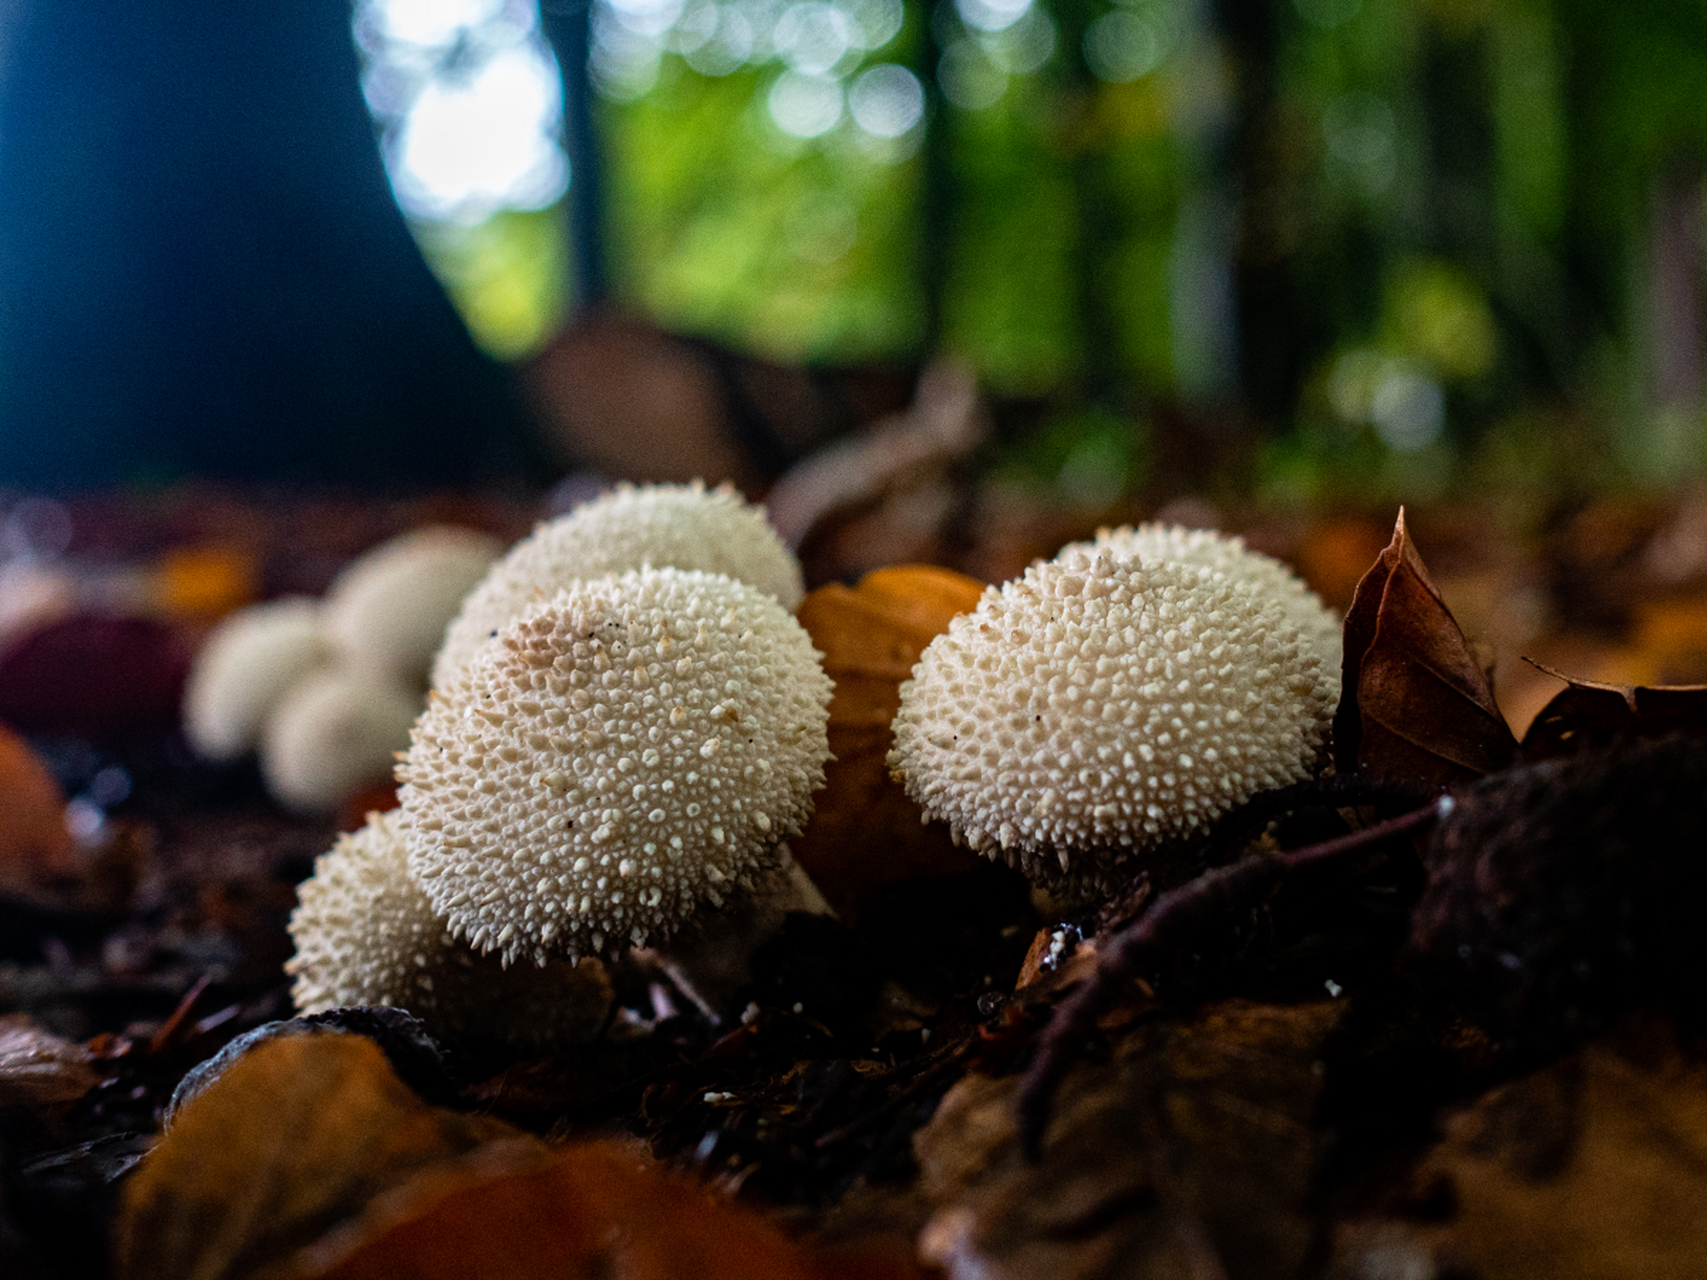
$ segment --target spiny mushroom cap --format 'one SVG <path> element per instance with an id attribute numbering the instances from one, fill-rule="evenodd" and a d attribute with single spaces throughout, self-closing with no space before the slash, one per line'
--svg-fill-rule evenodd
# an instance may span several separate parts
<path id="1" fill-rule="evenodd" d="M 295 979 L 291 995 L 304 1015 L 352 1005 L 385 1005 L 409 1009 L 440 1039 L 479 1037 L 531 1044 L 572 1043 L 591 1039 L 601 1030 L 613 996 L 608 977 L 598 960 L 504 969 L 496 957 L 481 955 L 452 938 L 409 873 L 397 812 L 370 814 L 365 827 L 339 837 L 331 851 L 317 858 L 314 875 L 300 886 L 289 928 L 297 951 L 285 968 Z"/>
<path id="2" fill-rule="evenodd" d="M 196 654 L 184 695 L 184 729 L 191 746 L 203 757 L 214 760 L 231 760 L 256 747 L 264 719 L 293 684 L 333 657 L 319 602 L 305 597 L 288 597 L 234 611 L 218 624 Z"/>
<path id="3" fill-rule="evenodd" d="M 392 771 L 395 755 L 408 745 L 410 729 L 421 704 L 417 693 L 367 671 L 334 665 L 311 673 L 291 687 L 266 720 L 260 745 L 260 764 L 269 792 L 283 805 L 304 812 L 331 811 L 365 784 L 385 780 Z"/>
<path id="4" fill-rule="evenodd" d="M 423 684 L 446 629 L 467 593 L 478 583 L 503 550 L 502 542 L 489 535 L 457 526 L 437 525 L 415 529 L 387 540 L 350 562 L 330 585 L 324 602 L 327 631 L 345 663 L 371 668 L 403 684 Z"/>
<path id="5" fill-rule="evenodd" d="M 728 485 L 708 490 L 698 481 L 687 485 L 621 486 L 558 519 L 543 523 L 499 560 L 464 600 L 433 663 L 432 685 L 441 689 L 483 643 L 531 605 L 570 583 L 652 565 L 721 573 L 754 586 L 778 599 L 787 611 L 797 607 L 804 594 L 800 566 L 765 519 L 763 508 L 748 504 Z"/>
<path id="6" fill-rule="evenodd" d="M 890 765 L 928 816 L 947 820 L 956 839 L 1016 866 L 1037 884 L 1090 893 L 1112 883 L 1115 868 L 1205 824 L 1257 791 L 1301 780 L 1310 772 L 1333 709 L 1320 674 L 1320 659 L 1272 599 L 1211 568 L 1164 561 L 1151 564 L 1073 550 L 984 595 L 975 611 L 959 617 L 927 647 L 902 690 Z"/>
<path id="7" fill-rule="evenodd" d="M 457 935 L 506 957 L 596 953 L 666 939 L 704 903 L 720 905 L 724 895 L 776 860 L 775 845 L 801 830 L 828 757 L 826 726 L 831 684 L 805 631 L 772 595 L 720 574 L 650 568 L 575 584 L 526 612 L 479 652 L 446 688 L 430 697 L 399 771 L 411 870 Z"/>
<path id="8" fill-rule="evenodd" d="M 1316 650 L 1322 662 L 1321 672 L 1331 700 L 1337 704 L 1342 660 L 1342 622 L 1303 581 L 1279 560 L 1247 548 L 1241 537 L 1169 524 L 1148 523 L 1098 531 L 1094 542 L 1069 544 L 1062 552 L 1077 550 L 1089 552 L 1104 551 L 1118 558 L 1138 557 L 1147 562 L 1161 560 L 1208 567 L 1224 574 L 1243 588 L 1268 596 L 1280 605 L 1284 615 Z"/>

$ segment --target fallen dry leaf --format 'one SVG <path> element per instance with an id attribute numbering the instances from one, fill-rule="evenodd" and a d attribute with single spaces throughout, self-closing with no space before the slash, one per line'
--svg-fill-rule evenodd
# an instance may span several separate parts
<path id="1" fill-rule="evenodd" d="M 429 1167 L 496 1141 L 539 1146 L 502 1122 L 428 1106 L 398 1079 L 375 1043 L 353 1035 L 322 1034 L 269 1040 L 243 1056 L 177 1114 L 173 1126 L 128 1181 L 115 1226 L 115 1272 L 126 1280 L 216 1280 L 293 1275 L 292 1254 L 359 1212 L 373 1197 Z"/>
<path id="2" fill-rule="evenodd" d="M 826 766 L 826 785 L 816 796 L 814 815 L 801 839 L 790 844 L 795 856 L 839 913 L 853 914 L 872 890 L 885 882 L 917 876 L 950 874 L 979 865 L 979 857 L 954 845 L 943 826 L 922 826 L 918 809 L 889 774 L 886 756 L 892 744 L 890 724 L 899 706 L 899 689 L 924 649 L 956 615 L 974 608 L 985 587 L 976 580 L 932 565 L 884 567 L 865 576 L 854 589 L 836 583 L 814 590 L 801 604 L 797 616 L 825 657 L 824 666 L 835 682 L 828 731 L 833 760 Z"/>
<path id="3" fill-rule="evenodd" d="M 755 1211 L 719 1200 L 701 1185 L 662 1170 L 642 1154 L 613 1142 L 575 1144 L 546 1156 L 508 1144 L 493 1145 L 421 1173 L 409 1183 L 377 1198 L 361 1219 L 302 1253 L 298 1277 L 328 1280 L 573 1280 L 618 1276 L 631 1280 L 823 1280 L 828 1274 L 818 1262 Z M 900 1280 L 920 1273 L 910 1267 L 867 1258 L 856 1271 L 835 1271 L 876 1280 Z"/>
<path id="4" fill-rule="evenodd" d="M 47 1105 L 75 1101 L 100 1082 L 101 1076 L 90 1065 L 92 1054 L 82 1046 L 60 1038 L 32 1024 L 25 1016 L 0 1017 L 0 1107 L 23 1105 Z"/>
<path id="5" fill-rule="evenodd" d="M 1707 1068 L 1650 1035 L 1631 1043 L 1590 1045 L 1532 1075 L 1494 1089 L 1448 1123 L 1444 1141 L 1425 1158 L 1414 1177 L 1413 1216 L 1359 1223 L 1342 1234 L 1334 1276 L 1473 1274 L 1479 1280 L 1587 1280 L 1608 1277 L 1641 1277 L 1645 1280 L 1697 1280 L 1707 1273 Z"/>
<path id="6" fill-rule="evenodd" d="M 950 1272 L 999 1280 L 1074 1280 L 1143 1275 L 1273 1280 L 1301 1274 L 1316 1242 L 1310 1202 L 1322 1147 L 1315 1120 L 1323 1084 L 1320 1060 L 1345 1006 L 1337 1001 L 1286 1007 L 1231 1000 L 1206 1007 L 1187 1022 L 1149 1021 L 1119 1036 L 1110 1063 L 1081 1066 L 1068 1076 L 1057 1097 L 1038 1165 L 1026 1164 L 1019 1152 L 1013 1109 L 1020 1079 L 968 1076 L 950 1090 L 932 1121 L 914 1137 L 925 1189 L 937 1210 L 921 1236 L 922 1253 Z"/>
<path id="7" fill-rule="evenodd" d="M 1336 765 L 1343 773 L 1356 771 L 1368 777 L 1451 785 L 1496 771 L 1512 763 L 1517 746 L 1497 705 L 1488 678 L 1434 586 L 1408 534 L 1401 509 L 1391 543 L 1360 582 L 1344 625 L 1344 694 L 1334 723 Z"/>
<path id="8" fill-rule="evenodd" d="M 1578 679 L 1531 660 L 1531 665 L 1565 682 L 1567 687 L 1554 696 L 1534 718 L 1522 742 L 1523 756 L 1536 760 L 1568 755 L 1636 737 L 1655 737 L 1676 731 L 1707 732 L 1707 685 L 1679 686 L 1648 686 L 1607 683 Z"/>
<path id="9" fill-rule="evenodd" d="M 52 774 L 21 737 L 0 724 L 0 891 L 28 892 L 54 877 L 74 872 L 74 842 L 65 824 L 65 800 Z"/>

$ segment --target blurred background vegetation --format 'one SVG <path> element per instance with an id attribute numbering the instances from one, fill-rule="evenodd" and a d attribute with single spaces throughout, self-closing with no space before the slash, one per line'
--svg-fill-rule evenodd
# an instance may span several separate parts
<path id="1" fill-rule="evenodd" d="M 997 401 L 1026 407 L 1027 428 L 1003 466 L 1079 474 L 1092 485 L 1135 485 L 1161 426 L 1254 438 L 1245 479 L 1267 496 L 1441 496 L 1465 484 L 1568 491 L 1693 477 L 1707 460 L 1702 416 L 1704 161 L 1707 157 L 1707 4 L 1688 0 L 894 0 L 594 0 L 590 12 L 548 0 L 544 22 L 531 0 L 360 0 L 354 24 L 392 181 L 421 245 L 483 347 L 512 361 L 545 345 L 577 304 L 603 295 L 667 328 L 789 363 L 920 362 L 936 352 L 965 357 Z M 457 105 L 535 119 L 526 147 L 498 165 L 488 185 L 435 181 L 429 125 Z"/>

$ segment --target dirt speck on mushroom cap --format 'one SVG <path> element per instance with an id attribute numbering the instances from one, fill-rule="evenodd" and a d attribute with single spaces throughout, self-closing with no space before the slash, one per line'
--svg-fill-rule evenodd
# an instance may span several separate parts
<path id="1" fill-rule="evenodd" d="M 433 687 L 444 688 L 486 640 L 539 599 L 575 582 L 652 565 L 721 573 L 753 585 L 778 599 L 787 611 L 796 608 L 805 593 L 799 564 L 767 521 L 763 509 L 746 502 L 737 491 L 725 486 L 709 489 L 698 484 L 623 485 L 557 519 L 543 523 L 501 557 L 467 595 L 446 631 L 432 670 Z"/>

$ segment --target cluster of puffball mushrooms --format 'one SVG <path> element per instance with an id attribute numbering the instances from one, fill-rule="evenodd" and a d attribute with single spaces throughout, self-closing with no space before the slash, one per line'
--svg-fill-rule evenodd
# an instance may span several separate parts
<path id="1" fill-rule="evenodd" d="M 734 993 L 747 955 L 790 911 L 828 911 L 785 844 L 805 826 L 829 756 L 826 727 L 832 684 L 793 612 L 803 595 L 799 566 L 756 509 L 728 490 L 691 486 L 624 487 L 542 526 L 493 563 L 460 603 L 432 662 L 432 688 L 397 765 L 400 808 L 371 818 L 319 859 L 292 918 L 294 998 L 305 1013 L 356 1003 L 406 1006 L 439 1035 L 566 1043 L 595 1037 L 609 1015 L 612 989 L 602 963 L 632 948 L 651 947 L 709 1010 Z M 927 647 L 902 690 L 889 765 L 928 820 L 946 821 L 957 840 L 1013 866 L 1051 894 L 1087 899 L 1134 874 L 1157 849 L 1188 836 L 1260 790 L 1300 781 L 1315 769 L 1338 694 L 1339 626 L 1332 613 L 1282 565 L 1218 534 L 1153 525 L 1104 532 L 994 588 Z"/>
<path id="2" fill-rule="evenodd" d="M 347 564 L 322 599 L 294 595 L 250 606 L 228 615 L 200 648 L 185 691 L 183 723 L 190 745 L 206 760 L 229 761 L 257 752 L 267 790 L 284 806 L 305 813 L 332 810 L 363 785 L 389 776 L 394 753 L 406 745 L 446 623 L 503 549 L 499 539 L 454 526 L 428 526 L 388 540 Z"/>

